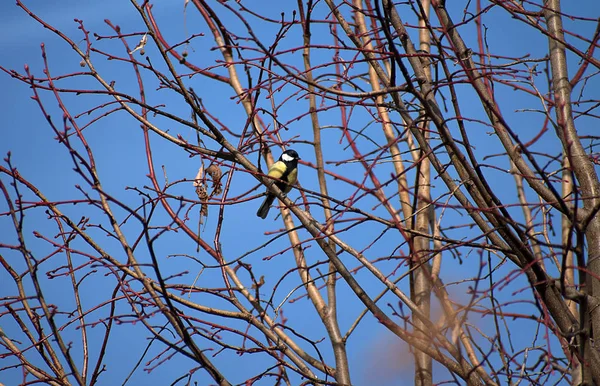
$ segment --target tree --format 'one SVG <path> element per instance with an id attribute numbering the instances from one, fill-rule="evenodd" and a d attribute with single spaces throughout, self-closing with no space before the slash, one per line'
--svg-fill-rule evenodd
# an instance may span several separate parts
<path id="1" fill-rule="evenodd" d="M 41 112 L 46 124 L 36 129 L 44 150 L 24 152 L 19 147 L 37 145 L 23 123 L 23 135 L 8 141 L 9 152 L 0 168 L 2 288 L 2 373 L 20 384 L 110 384 L 154 381 L 193 384 L 364 384 L 368 380 L 396 384 L 411 371 L 415 384 L 600 384 L 600 307 L 600 183 L 598 179 L 598 94 L 600 61 L 594 57 L 600 35 L 594 2 L 445 1 L 437 0 L 274 3 L 189 0 L 178 5 L 146 1 L 122 3 L 75 21 L 76 31 L 50 23 L 39 5 L 16 1 L 24 16 L 46 29 L 51 44 L 41 46 L 41 58 L 20 70 L 1 64 L 10 88 L 28 86 L 33 100 L 24 108 Z M 285 196 L 265 174 L 275 156 L 292 147 L 302 155 L 299 184 Z M 264 221 L 253 215 L 266 189 L 278 195 L 278 211 Z M 112 11 L 120 22 L 97 23 Z"/>

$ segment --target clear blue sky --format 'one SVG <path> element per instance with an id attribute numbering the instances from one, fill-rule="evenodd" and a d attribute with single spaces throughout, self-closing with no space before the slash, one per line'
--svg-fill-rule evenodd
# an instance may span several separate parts
<path id="1" fill-rule="evenodd" d="M 73 165 L 68 153 L 56 142 L 28 87 L 0 72 L 0 135 L 0 154 L 3 159 L 10 150 L 13 163 L 51 199 L 82 198 L 74 184 L 82 184 L 81 178 L 71 172 Z M 106 190 L 113 192 L 130 205 L 139 204 L 139 197 L 124 187 L 149 185 L 141 131 L 137 122 L 121 113 L 106 118 L 85 133 L 93 147 Z M 40 77 L 42 66 L 40 43 L 45 43 L 53 74 L 81 71 L 79 60 L 61 40 L 42 27 L 11 2 L 0 2 L 0 65 L 20 71 L 26 63 Z M 412 380 L 412 360 L 405 346 L 368 316 L 349 343 L 353 380 L 358 385 L 372 383 L 376 376 L 380 385 L 396 385 L 401 380 Z M 129 2 L 118 0 L 92 1 L 67 0 L 59 2 L 31 2 L 31 8 L 48 22 L 77 41 L 80 37 L 74 18 L 83 19 L 87 29 L 98 33 L 111 34 L 103 19 L 109 19 L 127 31 L 138 31 L 142 28 Z M 222 239 L 224 251 L 230 260 L 266 241 L 265 231 L 275 229 L 278 225 L 258 221 L 254 215 L 258 199 L 225 211 L 233 219 L 226 222 Z M 147 341 L 138 338 L 147 334 L 139 325 L 120 325 L 113 338 L 118 341 L 107 358 L 108 371 L 103 377 L 102 385 L 120 383 L 144 350 Z M 495 52 L 515 56 L 515 52 L 536 54 L 546 49 L 546 42 L 539 35 L 534 39 L 524 39 L 522 29 L 500 27 L 509 17 L 500 14 L 485 19 L 489 26 L 488 39 Z M 211 84 L 208 92 L 203 83 L 195 79 L 189 83 L 203 94 L 204 102 L 228 125 L 239 128 L 246 121 L 241 107 L 230 101 L 231 91 Z M 534 108 L 535 100 L 522 98 L 511 90 L 499 87 L 498 96 L 510 122 L 526 137 L 537 132 L 541 115 L 533 113 L 512 113 L 519 109 Z M 170 143 L 160 143 L 155 137 L 155 166 L 165 165 L 170 181 L 194 177 L 199 163 Z M 187 260 L 165 257 L 170 254 L 185 253 L 195 254 L 195 247 L 183 234 L 174 234 L 161 240 L 157 247 L 165 272 L 191 271 L 182 282 L 191 283 L 200 269 L 196 266 L 182 266 Z M 182 16 L 183 1 L 177 2 L 160 2 L 154 8 L 167 32 L 174 35 L 203 29 L 189 15 L 185 24 Z M 327 335 L 320 324 L 314 322 L 315 313 L 305 299 L 286 306 L 285 315 L 293 327 L 317 340 Z M 162 365 L 148 377 L 140 368 L 128 384 L 165 384 L 192 366 L 179 358 Z M 226 375 L 231 374 L 230 366 L 235 366 L 239 379 L 232 377 L 232 381 L 241 382 L 247 374 L 253 374 L 260 366 L 251 356 L 239 357 L 227 352 L 213 359 Z M 292 255 L 288 253 L 264 263 L 258 254 L 244 261 L 253 265 L 256 275 L 265 274 L 267 278 L 278 277 L 292 266 Z M 136 87 L 130 69 L 111 62 L 98 62 L 98 68 L 119 86 L 134 92 Z M 340 284 L 340 301 L 350 305 L 340 307 L 341 328 L 344 332 L 362 309 L 344 284 Z M 466 256 L 473 263 L 460 266 L 451 260 L 444 268 L 446 283 L 462 278 L 465 269 L 477 270 L 478 258 Z M 493 141 L 483 126 L 472 133 L 478 154 L 490 154 Z M 362 229 L 344 235 L 356 245 L 365 247 L 381 229 Z M 306 100 L 289 102 L 280 111 L 280 119 L 285 122 L 307 110 Z M 565 2 L 569 7 L 582 7 L 564 11 L 598 16 L 600 7 L 595 1 Z M 372 256 L 387 255 L 398 245 L 397 235 L 387 234 L 380 245 L 369 250 Z M 325 138 L 331 145 L 328 160 L 338 160 L 348 155 L 337 144 L 339 132 L 324 132 Z M 105 293 L 96 290 L 94 286 L 111 285 L 109 279 L 95 278 L 92 287 L 83 289 L 89 305 L 104 298 Z M 190 114 L 173 97 L 155 93 L 155 101 L 166 103 L 169 109 L 187 118 Z M 27 229 L 41 229 L 53 235 L 53 226 L 40 214 L 28 218 Z M 66 98 L 73 112 L 81 112 L 90 103 L 88 98 L 70 96 Z M 314 173 L 305 167 L 301 172 L 301 182 L 307 189 L 318 190 Z M 276 304 L 299 283 L 296 274 L 285 280 Z M 62 115 L 49 95 L 44 100 L 56 124 L 61 125 Z M 195 133 L 174 125 L 168 129 L 195 143 Z M 251 178 L 238 174 L 237 187 L 241 191 L 257 183 Z M 90 208 L 66 207 L 65 211 L 75 217 L 95 212 Z M 495 192 L 508 202 L 516 202 L 513 187 Z M 0 234 L 9 234 L 14 243 L 14 234 L 6 218 L 0 218 Z M 41 255 L 50 250 L 44 242 L 31 237 L 30 243 Z M 10 386 L 20 380 L 18 372 L 8 372 L 8 379 L 0 375 L 0 382 Z M 340 125 L 336 114 L 321 114 L 322 125 Z M 504 292 L 506 300 L 527 283 L 516 279 L 511 288 Z M 298 149 L 304 160 L 313 161 L 312 148 L 301 144 Z M 290 137 L 308 126 L 308 120 L 290 124 Z M 539 149 L 557 151 L 556 142 L 545 139 L 539 143 Z M 598 128 L 583 120 L 579 127 L 582 134 L 591 133 Z M 189 185 L 183 184 L 173 191 L 194 198 Z M 194 46 L 191 57 L 201 61 L 202 40 Z M 312 261 L 325 259 L 313 248 L 307 250 L 307 257 Z M 201 385 L 209 381 L 201 369 L 193 377 Z M 464 288 L 456 285 L 456 294 L 463 301 L 469 301 Z M 490 326 L 476 315 L 471 322 L 486 330 Z M 217 214 L 215 209 L 205 231 L 210 236 Z M 69 287 L 55 287 L 51 293 L 58 299 Z M 107 240 L 107 250 L 119 255 L 119 246 Z M 206 286 L 220 278 L 205 275 L 200 278 Z M 333 194 L 348 188 L 332 181 Z M 469 116 L 483 118 L 483 111 L 467 110 Z M 380 287 L 365 285 L 371 296 L 377 294 Z M 368 284 L 369 276 L 361 271 L 356 278 Z M 274 252 L 286 244 L 282 241 L 266 249 Z M 260 28 L 256 32 L 269 36 L 274 31 Z M 323 354 L 332 363 L 330 351 L 325 347 Z M 519 342 L 520 331 L 513 331 L 513 340 Z M 139 229 L 135 223 L 125 227 L 133 232 Z M 0 201 L 0 212 L 6 211 L 6 202 Z M 163 348 L 155 342 L 154 356 Z M 99 41 L 98 46 L 107 47 L 112 43 Z M 91 82 L 72 85 L 82 87 L 95 84 Z M 275 1 L 269 9 L 276 17 Z M 89 330 L 93 335 L 101 332 L 99 328 Z M 8 332 L 16 327 L 1 325 Z M 73 331 L 72 339 L 77 343 L 77 332 Z M 531 343 L 531 336 L 525 335 L 527 345 Z M 263 107 L 268 108 L 270 101 L 264 100 Z M 140 260 L 148 262 L 150 258 L 141 256 Z M 0 282 L 7 279 L 2 271 Z M 528 133 L 527 127 L 536 128 Z M 235 231 L 243 226 L 244 232 Z"/>

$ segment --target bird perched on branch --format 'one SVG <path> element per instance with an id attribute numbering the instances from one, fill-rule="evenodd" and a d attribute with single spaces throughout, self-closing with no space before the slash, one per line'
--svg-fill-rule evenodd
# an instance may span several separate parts
<path id="1" fill-rule="evenodd" d="M 272 165 L 267 174 L 268 176 L 277 180 L 275 184 L 279 189 L 285 193 L 288 193 L 291 189 L 292 185 L 296 183 L 298 174 L 297 165 L 298 161 L 300 158 L 297 152 L 290 149 L 282 153 L 278 161 Z M 276 197 L 275 195 L 268 191 L 267 190 L 267 195 L 257 212 L 257 216 L 263 219 L 267 217 L 270 207 L 273 203 Z"/>

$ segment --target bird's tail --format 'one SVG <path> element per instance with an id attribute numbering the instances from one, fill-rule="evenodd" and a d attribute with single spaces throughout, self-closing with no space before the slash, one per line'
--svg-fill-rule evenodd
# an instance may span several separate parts
<path id="1" fill-rule="evenodd" d="M 267 216 L 270 209 L 270 207 L 273 203 L 275 199 L 275 195 L 268 194 L 262 204 L 259 208 L 257 212 L 257 216 L 263 219 L 265 219 Z"/>

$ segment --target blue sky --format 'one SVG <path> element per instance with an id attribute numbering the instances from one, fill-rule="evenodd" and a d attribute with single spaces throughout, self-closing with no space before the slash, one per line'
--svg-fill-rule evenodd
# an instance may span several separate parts
<path id="1" fill-rule="evenodd" d="M 56 142 L 28 87 L 0 73 L 0 111 L 2 115 L 0 153 L 4 157 L 10 150 L 13 164 L 51 199 L 83 198 L 75 185 L 84 183 L 72 170 L 73 164 L 68 152 Z M 142 133 L 137 122 L 123 113 L 114 113 L 86 130 L 86 138 L 92 145 L 104 187 L 129 205 L 140 205 L 140 197 L 125 187 L 149 185 Z M 27 63 L 34 74 L 41 76 L 40 42 L 45 44 L 52 74 L 81 71 L 80 60 L 60 39 L 39 25 L 11 2 L 1 2 L 0 7 L 0 65 L 20 72 Z M 368 316 L 348 342 L 353 379 L 356 384 L 367 384 L 377 374 L 381 385 L 398 384 L 399 379 L 412 379 L 412 359 L 405 345 Z M 130 4 L 123 1 L 67 1 L 55 4 L 48 2 L 32 2 L 31 7 L 48 22 L 81 44 L 75 18 L 84 20 L 86 29 L 107 35 L 111 33 L 103 19 L 109 19 L 127 31 L 144 30 Z M 268 240 L 264 232 L 279 228 L 278 222 L 260 222 L 254 215 L 260 200 L 253 200 L 234 208 L 226 208 L 222 242 L 224 252 L 230 261 Z M 108 370 L 100 384 L 121 383 L 147 344 L 145 331 L 136 324 L 122 324 L 115 332 L 115 343 L 107 360 Z M 489 42 L 495 53 L 517 56 L 529 52 L 542 56 L 547 44 L 541 36 L 523 38 L 524 30 L 501 27 L 511 19 L 500 11 L 486 17 Z M 231 127 L 243 127 L 245 117 L 241 107 L 230 99 L 232 92 L 227 87 L 195 77 L 187 82 L 201 94 L 208 109 L 217 113 L 224 124 Z M 497 95 L 508 120 L 526 141 L 538 131 L 542 115 L 535 112 L 514 112 L 520 109 L 538 108 L 535 98 L 525 98 L 506 87 L 498 86 Z M 181 282 L 191 283 L 201 269 L 177 254 L 196 254 L 194 244 L 180 232 L 159 239 L 156 246 L 165 275 L 186 270 L 190 272 Z M 160 141 L 153 136 L 155 168 L 164 167 L 170 182 L 194 178 L 199 162 L 172 144 Z M 172 3 L 161 2 L 153 8 L 171 37 L 204 31 L 203 24 L 194 23 L 195 13 L 182 17 L 183 2 Z M 286 246 L 282 240 L 245 259 L 257 276 L 278 277 L 293 267 L 293 258 L 289 252 L 265 262 L 262 258 Z M 302 299 L 285 305 L 285 316 L 290 319 L 290 326 L 316 340 L 327 337 L 322 325 L 315 322 L 315 313 L 308 301 Z M 241 382 L 262 365 L 253 357 L 241 357 L 226 351 L 213 359 L 226 375 L 235 366 L 234 382 Z M 128 65 L 95 59 L 96 68 L 122 89 L 134 93 L 136 85 Z M 150 374 L 153 384 L 166 384 L 193 366 L 184 359 L 166 361 Z M 339 308 L 341 330 L 346 331 L 362 307 L 344 283 L 340 283 L 340 301 L 347 305 Z M 462 266 L 448 256 L 444 268 L 444 282 L 460 281 L 466 270 L 475 272 L 479 267 L 479 256 L 466 255 Z M 478 155 L 493 154 L 498 143 L 485 126 L 472 123 L 470 133 Z M 157 84 L 147 83 L 150 103 L 164 103 L 169 110 L 188 119 L 190 113 L 175 95 L 152 89 Z M 383 229 L 373 226 L 349 231 L 343 236 L 358 249 L 366 248 Z M 97 274 L 82 290 L 88 306 L 105 299 L 105 293 L 96 289 L 115 284 Z M 339 145 L 339 130 L 323 130 L 323 137 L 328 146 L 327 161 L 346 159 L 350 153 Z M 374 258 L 391 254 L 399 244 L 398 235 L 390 232 L 364 253 Z M 308 109 L 306 100 L 293 98 L 278 111 L 280 121 L 287 122 Z M 52 236 L 56 231 L 43 212 L 27 216 L 26 230 L 41 230 Z M 201 54 L 213 45 L 209 36 L 191 45 L 190 60 L 209 65 L 213 57 Z M 566 2 L 567 12 L 598 15 L 600 7 L 595 1 Z M 95 97 L 70 95 L 64 98 L 74 112 L 82 113 Z M 292 274 L 283 281 L 273 303 L 278 304 L 298 283 L 297 275 Z M 197 136 L 190 130 L 157 117 L 158 122 L 192 143 Z M 240 193 L 257 184 L 253 177 L 236 172 L 233 188 Z M 310 136 L 308 119 L 289 123 L 288 139 L 295 135 Z M 82 215 L 99 216 L 97 209 L 79 206 L 64 206 L 64 212 L 76 218 Z M 318 191 L 314 170 L 304 167 L 300 172 L 302 186 Z M 510 331 L 516 346 L 533 344 L 528 325 L 527 329 Z M 50 293 L 59 301 L 69 305 L 70 300 L 62 296 L 69 286 L 54 279 Z M 500 293 L 502 298 L 511 300 L 526 283 L 521 277 Z M 372 279 L 363 269 L 355 276 L 374 297 L 382 286 L 369 284 Z M 558 153 L 557 142 L 548 134 L 536 145 L 537 149 Z M 44 95 L 44 102 L 60 128 L 62 115 L 50 95 Z M 514 189 L 509 182 L 495 193 L 508 202 L 516 202 Z M 40 256 L 51 251 L 46 242 L 30 237 L 30 245 Z M 464 302 L 468 301 L 467 287 L 456 283 L 448 290 Z M 194 198 L 189 182 L 182 182 L 169 192 Z M 339 113 L 320 114 L 322 126 L 339 125 Z M 212 241 L 217 211 L 214 207 L 203 234 Z M 466 102 L 465 111 L 470 117 L 484 119 L 484 114 L 474 101 L 472 107 Z M 489 321 L 476 315 L 468 321 L 493 334 Z M 304 160 L 313 161 L 313 151 L 309 145 L 299 144 L 297 148 Z M 97 87 L 94 82 L 79 78 L 64 83 L 74 87 Z M 218 285 L 220 276 L 206 274 L 200 277 L 202 286 Z M 305 251 L 310 262 L 325 259 L 314 245 Z M 581 119 L 578 128 L 583 135 L 595 131 L 592 121 Z M 331 179 L 331 194 L 345 194 L 349 187 Z M 147 383 L 148 375 L 139 368 L 129 384 Z M 356 164 L 335 169 L 350 176 L 363 172 Z M 118 243 L 106 238 L 104 247 L 122 258 Z M 122 53 L 122 47 L 101 40 L 96 46 Z M 0 233 L 14 235 L 6 218 L 0 218 Z M 140 231 L 140 225 L 131 220 L 123 226 L 131 235 Z M 19 382 L 19 372 L 8 372 L 8 378 L 0 381 L 8 385 Z M 192 378 L 200 384 L 208 383 L 208 377 L 200 369 Z M 193 301 L 219 304 L 212 297 L 192 296 Z M 265 9 L 278 17 L 277 2 L 269 2 Z M 466 26 L 463 32 L 471 46 L 477 42 Z M 322 354 L 332 363 L 327 343 L 321 343 Z M 162 350 L 161 344 L 155 343 L 146 360 Z M 268 38 L 274 30 L 257 28 L 257 33 Z M 466 86 L 459 89 L 467 100 L 474 97 Z M 398 262 L 381 264 L 383 271 L 390 272 Z M 383 309 L 388 301 L 397 308 L 397 299 L 390 297 L 380 303 Z M 448 210 L 446 219 L 466 220 Z M 357 264 L 347 255 L 342 256 L 351 268 Z M 507 175 L 489 170 L 490 175 L 502 179 Z M 263 98 L 261 106 L 268 110 L 271 101 Z M 588 35 L 593 23 L 588 23 L 581 32 Z M 141 250 L 139 260 L 149 262 L 149 257 Z M 78 331 L 69 331 L 68 335 L 76 342 Z M 294 61 L 302 59 L 298 52 L 290 54 Z M 369 198 L 362 202 L 363 209 L 369 208 Z M 138 39 L 132 38 L 127 40 L 132 48 Z M 280 102 L 287 95 L 285 91 L 277 96 Z M 1 201 L 0 211 L 6 211 L 6 203 Z M 101 334 L 100 328 L 89 330 L 93 334 Z M 157 53 L 148 46 L 148 57 Z M 512 268 L 504 266 L 501 272 L 508 273 Z M 244 323 L 235 323 L 236 328 L 244 329 Z M 164 212 L 156 217 L 166 222 Z M 527 321 L 511 325 L 525 327 Z M 99 238 L 103 232 L 90 230 Z M 407 292 L 407 280 L 400 285 Z M 115 208 L 121 219 L 126 215 Z M 7 332 L 16 327 L 2 326 Z M 442 189 L 442 181 L 433 181 Z M 576 68 L 577 60 L 568 63 Z M 366 123 L 357 118 L 354 124 Z M 498 166 L 508 168 L 501 160 Z M 0 281 L 6 280 L 2 271 Z"/>

